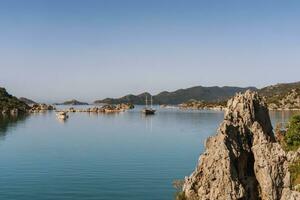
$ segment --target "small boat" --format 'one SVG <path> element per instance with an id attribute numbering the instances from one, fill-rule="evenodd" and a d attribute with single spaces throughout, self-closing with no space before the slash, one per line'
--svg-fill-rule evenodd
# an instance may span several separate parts
<path id="1" fill-rule="evenodd" d="M 66 120 L 69 116 L 68 117 L 67 112 L 63 111 L 59 112 L 56 114 L 56 115 L 58 119 Z"/>
<path id="2" fill-rule="evenodd" d="M 150 108 L 148 108 L 147 95 L 146 96 L 146 105 L 144 109 L 142 111 L 143 114 L 148 115 L 154 115 L 156 111 L 156 110 L 152 108 L 152 100 L 153 102 L 152 97 L 151 95 L 151 104 Z"/>

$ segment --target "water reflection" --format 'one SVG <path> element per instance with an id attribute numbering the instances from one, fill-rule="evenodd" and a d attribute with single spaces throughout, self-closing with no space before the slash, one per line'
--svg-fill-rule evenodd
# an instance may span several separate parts
<path id="1" fill-rule="evenodd" d="M 24 123 L 28 116 L 29 115 L 0 115 L 0 139 L 3 139 L 5 137 L 9 130 L 17 126 L 21 123 Z"/>
<path id="2" fill-rule="evenodd" d="M 300 111 L 270 111 L 269 114 L 272 121 L 273 128 L 274 127 L 279 123 L 283 123 L 283 124 L 289 121 L 290 118 L 294 115 L 300 114 Z"/>
<path id="3" fill-rule="evenodd" d="M 141 112 L 142 119 L 145 120 L 145 127 L 147 131 L 148 129 L 151 133 L 153 130 L 153 117 L 156 117 L 153 115 L 145 115 L 142 113 Z"/>
<path id="4" fill-rule="evenodd" d="M 58 122 L 63 124 L 67 122 L 68 120 L 68 118 L 58 118 L 57 116 L 57 120 Z"/>

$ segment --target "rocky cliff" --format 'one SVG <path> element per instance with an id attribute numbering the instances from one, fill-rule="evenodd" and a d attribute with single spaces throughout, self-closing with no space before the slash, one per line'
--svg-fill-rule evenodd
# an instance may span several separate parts
<path id="1" fill-rule="evenodd" d="M 238 94 L 228 101 L 224 119 L 219 128 L 216 135 L 207 139 L 206 144 L 206 151 L 200 156 L 198 165 L 193 173 L 185 179 L 183 190 L 186 199 L 216 200 L 217 199 L 227 200 L 244 199 L 254 200 L 258 199 L 267 200 L 285 200 L 300 199 L 300 193 L 290 190 L 290 174 L 288 168 L 289 165 L 286 154 L 281 147 L 275 140 L 270 120 L 266 103 L 262 100 L 256 92 L 247 91 L 243 94 Z"/>

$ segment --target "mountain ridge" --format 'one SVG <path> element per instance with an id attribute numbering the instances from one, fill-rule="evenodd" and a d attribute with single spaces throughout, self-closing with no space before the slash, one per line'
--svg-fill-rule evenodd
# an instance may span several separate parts
<path id="1" fill-rule="evenodd" d="M 174 105 L 178 104 L 183 103 L 192 99 L 201 101 L 218 102 L 226 100 L 231 97 L 238 92 L 243 92 L 249 89 L 257 91 L 257 87 L 246 87 L 224 86 L 221 87 L 217 86 L 212 86 L 208 87 L 202 86 L 194 86 L 187 88 L 183 89 L 179 89 L 171 92 L 163 91 L 153 96 L 153 104 L 167 104 Z M 112 104 L 127 103 L 131 103 L 141 105 L 145 104 L 146 95 L 149 101 L 150 99 L 150 93 L 146 92 L 136 95 L 131 94 L 118 98 L 107 98 L 100 100 L 93 101 L 96 104 L 101 103 Z"/>

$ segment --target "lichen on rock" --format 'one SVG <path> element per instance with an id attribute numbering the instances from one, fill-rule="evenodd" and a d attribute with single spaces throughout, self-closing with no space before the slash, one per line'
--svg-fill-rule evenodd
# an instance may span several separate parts
<path id="1" fill-rule="evenodd" d="M 206 144 L 206 151 L 200 156 L 198 165 L 190 177 L 186 177 L 183 189 L 184 193 L 187 199 L 198 199 L 209 200 L 222 199 L 226 200 L 245 199 L 254 200 L 258 199 L 267 200 L 279 200 L 300 199 L 300 193 L 290 190 L 290 174 L 288 168 L 288 162 L 286 153 L 275 140 L 269 115 L 267 106 L 263 99 L 255 92 L 247 91 L 243 94 L 240 93 L 228 101 L 224 119 L 219 128 L 216 135 L 207 139 Z"/>

